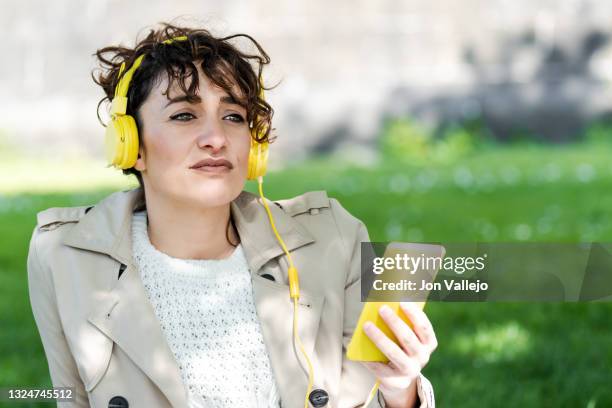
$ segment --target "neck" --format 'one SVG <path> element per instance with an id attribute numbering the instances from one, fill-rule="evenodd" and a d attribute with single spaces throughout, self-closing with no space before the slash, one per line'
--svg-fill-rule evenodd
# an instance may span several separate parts
<path id="1" fill-rule="evenodd" d="M 160 251 L 172 257 L 182 259 L 225 259 L 232 254 L 234 247 L 228 241 L 228 236 L 233 245 L 240 241 L 231 223 L 228 230 L 228 223 L 230 216 L 230 203 L 216 207 L 195 208 L 178 205 L 158 197 L 151 198 L 147 194 L 146 201 L 148 224 L 148 233 L 151 243 Z"/>

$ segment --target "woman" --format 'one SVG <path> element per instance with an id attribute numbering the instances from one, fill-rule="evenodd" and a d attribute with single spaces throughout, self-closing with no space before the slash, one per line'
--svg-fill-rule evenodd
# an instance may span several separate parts
<path id="1" fill-rule="evenodd" d="M 242 190 L 247 178 L 262 182 L 273 110 L 263 98 L 262 68 L 270 60 L 258 43 L 246 34 L 218 39 L 205 30 L 164 24 L 133 47 L 105 47 L 96 53 L 102 68 L 95 80 L 111 102 L 111 118 L 106 135 L 108 162 L 139 179 L 139 188 L 113 193 L 92 207 L 50 208 L 39 213 L 30 244 L 28 274 L 31 304 L 47 357 L 53 386 L 74 386 L 76 401 L 65 406 L 122 407 L 221 407 L 228 406 L 279 407 L 356 407 L 373 397 L 370 407 L 434 407 L 432 386 L 420 373 L 436 346 L 435 335 L 426 314 L 406 303 L 403 310 L 416 326 L 414 333 L 401 319 L 381 313 L 401 341 L 399 347 L 375 327 L 365 332 L 390 359 L 389 364 L 348 361 L 344 354 L 360 313 L 360 242 L 369 240 L 366 227 L 323 191 L 311 192 L 269 205 L 267 200 Z M 249 55 L 230 43 L 235 37 L 251 40 L 257 52 Z M 375 394 L 370 391 L 377 378 L 380 384 Z"/>

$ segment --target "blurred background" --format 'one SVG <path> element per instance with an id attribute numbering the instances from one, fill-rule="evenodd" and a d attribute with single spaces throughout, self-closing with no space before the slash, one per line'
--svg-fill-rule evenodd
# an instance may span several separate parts
<path id="1" fill-rule="evenodd" d="M 276 141 L 272 146 L 271 173 L 267 178 L 267 195 L 274 200 L 322 188 L 368 225 L 372 241 L 612 241 L 612 3 L 593 0 L 489 0 L 285 1 L 215 1 L 133 2 L 57 0 L 50 2 L 26 0 L 4 3 L 0 21 L 9 34 L 0 45 L 0 88 L 3 96 L 0 103 L 0 386 L 50 386 L 46 361 L 29 306 L 25 262 L 37 211 L 56 206 L 92 205 L 111 192 L 136 186 L 137 181 L 105 166 L 103 151 L 104 129 L 96 118 L 96 106 L 103 93 L 91 80 L 95 49 L 118 43 L 131 46 L 160 20 L 204 26 L 220 36 L 241 32 L 252 35 L 273 59 L 264 76 L 267 84 L 280 84 L 266 95 L 275 110 Z M 426 308 L 441 344 L 423 373 L 433 382 L 439 406 L 612 407 L 612 342 L 612 308 L 610 304 L 505 304 L 430 303 Z"/>

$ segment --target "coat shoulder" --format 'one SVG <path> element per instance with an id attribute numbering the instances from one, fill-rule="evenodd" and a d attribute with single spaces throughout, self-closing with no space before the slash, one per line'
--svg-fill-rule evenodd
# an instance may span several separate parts
<path id="1" fill-rule="evenodd" d="M 49 231 L 57 228 L 63 225 L 73 223 L 78 223 L 79 221 L 93 206 L 75 206 L 73 207 L 54 207 L 48 208 L 37 213 L 37 228 L 41 231 Z"/>
<path id="2" fill-rule="evenodd" d="M 363 222 L 353 215 L 335 198 L 329 196 L 325 190 L 307 192 L 292 198 L 273 201 L 279 206 L 288 214 L 294 217 L 299 216 L 316 216 L 327 212 L 331 215 L 340 229 L 346 228 L 353 229 Z"/>
<path id="3" fill-rule="evenodd" d="M 313 215 L 317 213 L 324 208 L 330 208 L 330 199 L 328 196 L 326 191 L 322 190 L 318 191 L 311 191 L 291 198 L 273 201 L 288 214 L 292 216 L 296 216 L 304 213 L 309 212 Z"/>
<path id="4" fill-rule="evenodd" d="M 362 222 L 350 213 L 337 199 L 327 195 L 327 191 L 323 190 L 309 191 L 294 197 L 288 198 L 281 200 L 275 200 L 274 203 L 284 210 L 288 214 L 295 217 L 302 214 L 309 215 L 317 215 L 324 211 L 329 211 L 335 219 L 342 221 L 344 223 L 353 223 L 358 224 Z"/>

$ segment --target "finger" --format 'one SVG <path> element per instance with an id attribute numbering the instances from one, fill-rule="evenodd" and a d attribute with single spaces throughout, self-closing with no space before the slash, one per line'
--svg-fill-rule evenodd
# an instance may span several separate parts
<path id="1" fill-rule="evenodd" d="M 369 338 L 374 342 L 377 347 L 390 361 L 397 370 L 403 373 L 411 371 L 412 365 L 411 358 L 393 341 L 388 337 L 377 327 L 372 322 L 368 321 L 364 326 L 364 331 Z"/>
<path id="2" fill-rule="evenodd" d="M 438 344 L 436 336 L 432 325 L 426 314 L 414 303 L 410 302 L 400 302 L 401 308 L 413 325 L 413 330 L 417 337 L 427 350 L 431 351 L 435 350 Z"/>
<path id="3" fill-rule="evenodd" d="M 364 365 L 374 373 L 377 378 L 383 378 L 390 377 L 396 374 L 391 366 L 385 363 L 377 362 L 363 362 Z"/>
<path id="4" fill-rule="evenodd" d="M 391 329 L 398 340 L 401 347 L 405 350 L 407 354 L 413 356 L 420 352 L 423 347 L 413 330 L 387 305 L 383 305 L 378 311 L 387 325 Z"/>

